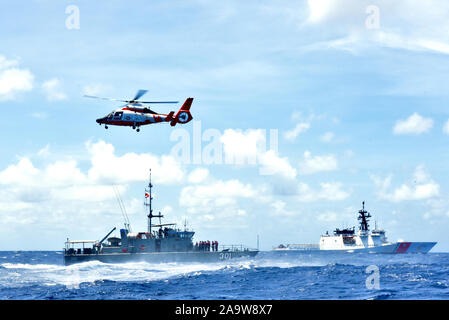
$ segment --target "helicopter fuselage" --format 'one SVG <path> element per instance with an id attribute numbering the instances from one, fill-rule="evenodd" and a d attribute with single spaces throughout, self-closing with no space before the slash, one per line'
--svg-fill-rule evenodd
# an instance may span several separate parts
<path id="1" fill-rule="evenodd" d="M 102 118 L 97 119 L 96 122 L 100 124 L 108 125 L 125 126 L 132 126 L 133 128 L 149 124 L 161 122 L 169 122 L 173 117 L 166 114 L 148 113 L 144 113 L 136 111 L 131 110 L 128 108 L 121 108 L 123 109 L 118 109 L 112 112 L 106 116 Z"/>

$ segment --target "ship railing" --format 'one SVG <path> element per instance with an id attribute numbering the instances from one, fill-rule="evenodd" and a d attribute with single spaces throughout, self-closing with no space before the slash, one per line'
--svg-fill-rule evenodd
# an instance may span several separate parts
<path id="1" fill-rule="evenodd" d="M 65 243 L 64 254 L 69 255 L 90 254 L 95 253 L 96 244 L 98 244 L 98 240 L 67 240 Z"/>
<path id="2" fill-rule="evenodd" d="M 244 246 L 245 245 L 240 244 L 238 245 L 219 245 L 220 250 L 218 251 L 231 251 L 235 252 L 240 251 L 246 251 L 250 250 L 249 248 Z M 253 250 L 252 248 L 251 250 Z"/>
<path id="3" fill-rule="evenodd" d="M 288 243 L 287 248 L 294 250 L 314 250 L 319 249 L 319 244 L 289 244 Z"/>

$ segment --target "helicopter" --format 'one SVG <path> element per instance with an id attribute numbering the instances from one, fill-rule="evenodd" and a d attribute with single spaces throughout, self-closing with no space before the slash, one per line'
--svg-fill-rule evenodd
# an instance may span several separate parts
<path id="1" fill-rule="evenodd" d="M 138 90 L 133 99 L 129 100 L 124 100 L 100 97 L 88 95 L 84 95 L 84 97 L 114 101 L 126 102 L 127 103 L 103 117 L 95 120 L 100 126 L 104 123 L 105 129 L 108 129 L 108 125 L 123 126 L 130 126 L 138 132 L 140 131 L 140 126 L 156 123 L 165 122 L 169 122 L 172 127 L 179 123 L 184 124 L 190 122 L 193 118 L 190 112 L 190 108 L 194 98 L 187 98 L 182 106 L 175 115 L 175 111 L 172 111 L 167 114 L 163 114 L 155 112 L 146 106 L 146 104 L 175 104 L 179 101 L 142 101 L 137 100 L 149 91 L 147 90 Z"/>

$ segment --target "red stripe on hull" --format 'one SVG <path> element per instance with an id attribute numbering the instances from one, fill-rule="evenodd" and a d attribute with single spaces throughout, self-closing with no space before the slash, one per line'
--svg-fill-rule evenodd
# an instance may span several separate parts
<path id="1" fill-rule="evenodd" d="M 395 253 L 406 253 L 409 248 L 411 244 L 411 242 L 403 242 L 399 244 L 398 248 L 397 248 Z"/>

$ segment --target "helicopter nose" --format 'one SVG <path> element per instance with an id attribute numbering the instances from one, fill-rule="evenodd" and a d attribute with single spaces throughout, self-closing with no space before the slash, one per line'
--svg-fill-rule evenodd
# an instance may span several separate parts
<path id="1" fill-rule="evenodd" d="M 101 124 L 102 120 L 102 118 L 98 118 L 100 119 L 96 119 L 96 122 L 100 124 Z"/>

